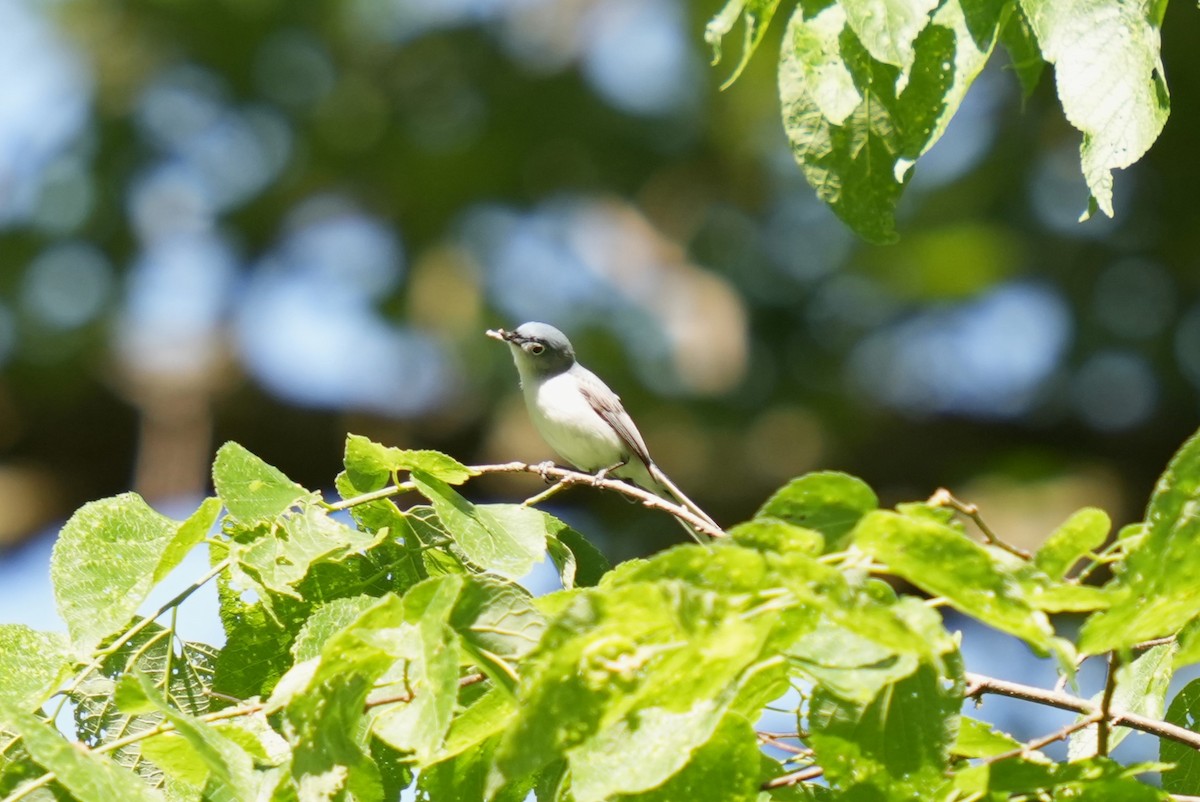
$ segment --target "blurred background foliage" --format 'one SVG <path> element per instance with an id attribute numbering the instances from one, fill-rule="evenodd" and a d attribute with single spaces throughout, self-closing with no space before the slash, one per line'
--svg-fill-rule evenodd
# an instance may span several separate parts
<path id="1" fill-rule="evenodd" d="M 329 485 L 348 430 L 399 446 L 441 448 L 468 462 L 549 457 L 525 417 L 508 351 L 483 337 L 484 328 L 540 319 L 567 330 L 585 362 L 620 392 L 662 466 L 723 523 L 743 519 L 790 476 L 825 467 L 863 476 L 887 502 L 925 497 L 941 484 L 980 504 L 995 530 L 1028 545 L 1084 503 L 1106 507 L 1119 522 L 1135 519 L 1167 457 L 1196 426 L 1200 380 L 1200 274 L 1197 270 L 1200 64 L 1190 50 L 1200 34 L 1195 7 L 1175 3 L 1164 21 L 1164 57 L 1175 113 L 1148 158 L 1117 180 L 1116 218 L 1076 222 L 1089 194 L 1078 171 L 1078 135 L 1063 120 L 1048 75 L 1028 102 L 999 55 L 975 84 L 943 140 L 920 162 L 900 208 L 900 244 L 873 248 L 856 239 L 815 197 L 792 160 L 780 120 L 775 75 L 780 21 L 736 85 L 720 93 L 727 65 L 712 70 L 702 33 L 719 0 L 0 0 L 0 507 L 0 543 L 11 548 L 88 500 L 135 487 L 153 502 L 203 493 L 215 446 L 234 438 L 311 488 Z M 677 540 L 676 527 L 617 500 L 577 491 L 559 497 L 557 511 L 591 532 L 623 533 L 605 544 L 619 558 Z M 513 498 L 535 491 L 528 479 L 479 486 L 473 492 Z"/>

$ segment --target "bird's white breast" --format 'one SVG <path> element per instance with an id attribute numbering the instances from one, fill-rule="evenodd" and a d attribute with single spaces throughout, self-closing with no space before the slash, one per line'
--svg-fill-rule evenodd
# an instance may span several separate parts
<path id="1" fill-rule="evenodd" d="M 617 434 L 594 409 L 579 389 L 577 380 L 567 372 L 540 381 L 522 381 L 523 389 L 532 421 L 543 438 L 561 457 L 582 470 L 594 472 L 628 459 L 629 455 L 627 447 Z"/>

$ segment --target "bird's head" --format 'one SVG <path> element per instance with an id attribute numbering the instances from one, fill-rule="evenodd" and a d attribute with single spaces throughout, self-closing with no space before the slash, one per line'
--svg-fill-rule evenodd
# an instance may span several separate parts
<path id="1" fill-rule="evenodd" d="M 541 322 L 526 322 L 513 331 L 500 329 L 486 331 L 489 337 L 506 342 L 510 348 L 519 371 L 524 376 L 552 376 L 570 369 L 575 362 L 574 350 L 568 338 L 557 328 Z"/>

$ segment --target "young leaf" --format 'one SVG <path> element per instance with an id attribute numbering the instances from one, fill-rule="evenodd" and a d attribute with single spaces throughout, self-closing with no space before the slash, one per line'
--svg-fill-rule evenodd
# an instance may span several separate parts
<path id="1" fill-rule="evenodd" d="M 1159 741 L 1159 757 L 1161 761 L 1176 764 L 1174 769 L 1162 775 L 1163 788 L 1175 794 L 1188 795 L 1200 795 L 1200 753 L 1186 745 L 1164 738 Z M 1181 690 L 1172 701 L 1166 713 L 1166 721 L 1193 731 L 1200 731 L 1200 679 L 1194 679 Z"/>
<path id="2" fill-rule="evenodd" d="M 285 474 L 234 442 L 227 442 L 218 451 L 213 467 L 213 481 L 218 495 L 234 519 L 246 524 L 271 520 L 301 500 L 311 496 L 310 492 L 288 478 Z"/>
<path id="3" fill-rule="evenodd" d="M 960 718 L 958 735 L 952 750 L 954 755 L 965 758 L 986 758 L 1008 753 L 1021 748 L 1022 744 L 1010 735 L 996 730 L 987 723 L 964 716 Z"/>
<path id="4" fill-rule="evenodd" d="M 222 504 L 219 499 L 210 497 L 205 500 L 193 514 L 179 525 L 174 536 L 164 549 L 162 557 L 155 570 L 154 581 L 159 582 L 176 567 L 180 564 L 193 547 L 202 542 L 212 529 L 219 516 Z"/>
<path id="5" fill-rule="evenodd" d="M 612 568 L 609 561 L 595 546 L 582 535 L 559 520 L 543 512 L 546 517 L 547 547 L 551 557 L 559 571 L 561 581 L 566 588 L 595 586 L 604 574 Z"/>
<path id="6" fill-rule="evenodd" d="M 749 521 L 737 525 L 727 530 L 733 542 L 749 548 L 780 553 L 796 552 L 816 556 L 820 555 L 824 549 L 825 539 L 821 532 L 770 516 L 757 516 Z"/>
<path id="7" fill-rule="evenodd" d="M 0 700 L 6 700 L 19 707 L 32 709 L 41 705 L 51 694 L 70 667 L 71 661 L 68 639 L 59 633 L 41 632 L 19 624 L 2 624 L 0 628 L 0 686 Z"/>
<path id="8" fill-rule="evenodd" d="M 89 653 L 105 638 L 121 630 L 129 621 L 154 585 L 164 554 L 176 536 L 179 524 L 154 510 L 137 494 L 128 493 L 89 503 L 78 510 L 63 527 L 52 553 L 50 571 L 59 613 L 66 623 L 74 646 L 80 654 Z"/>
<path id="9" fill-rule="evenodd" d="M 1160 20 L 1147 11 L 1148 2 L 1112 3 L 1089 0 L 1020 0 L 1020 5 L 1030 23 L 1045 60 L 1054 65 L 1058 94 L 1066 117 L 1083 135 L 1081 151 L 1082 170 L 1094 202 L 1107 216 L 1112 217 L 1113 170 L 1131 166 L 1148 150 L 1161 132 L 1169 115 L 1169 96 L 1160 55 Z"/>
<path id="10" fill-rule="evenodd" d="M 1053 631 L 1044 613 L 1035 609 L 1022 594 L 1015 574 L 998 563 L 985 548 L 952 529 L 930 520 L 912 518 L 880 510 L 865 516 L 854 533 L 855 544 L 898 575 L 931 594 L 945 597 L 954 607 L 986 624 L 1019 637 L 1043 652 L 1050 649 Z"/>
<path id="11" fill-rule="evenodd" d="M 842 541 L 862 516 L 878 507 L 878 501 L 873 491 L 862 481 L 846 474 L 834 472 L 818 472 L 794 479 L 771 496 L 757 512 L 755 518 L 775 518 L 795 526 L 815 530 L 826 537 L 829 551 L 837 551 Z"/>
<path id="12" fill-rule="evenodd" d="M 412 477 L 422 495 L 429 499 L 439 518 L 467 558 L 482 569 L 515 579 L 525 576 L 545 556 L 547 529 L 546 517 L 540 511 L 518 505 L 490 505 L 477 507 L 439 478 L 420 470 L 413 470 Z"/>
<path id="13" fill-rule="evenodd" d="M 1052 533 L 1042 545 L 1035 556 L 1034 564 L 1053 580 L 1062 580 L 1074 564 L 1086 554 L 1099 548 L 1106 541 L 1112 525 L 1107 514 L 1097 508 L 1084 508 L 1075 513 Z"/>

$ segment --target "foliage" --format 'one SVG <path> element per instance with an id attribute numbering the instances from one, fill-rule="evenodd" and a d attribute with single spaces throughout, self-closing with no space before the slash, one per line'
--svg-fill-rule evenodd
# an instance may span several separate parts
<path id="1" fill-rule="evenodd" d="M 971 539 L 950 510 L 927 502 L 884 510 L 862 481 L 832 472 L 801 476 L 774 494 L 754 517 L 711 546 L 683 545 L 613 568 L 577 533 L 543 512 L 523 506 L 472 503 L 463 494 L 480 471 L 438 453 L 387 448 L 355 435 L 348 438 L 338 501 L 328 502 L 235 443 L 224 445 L 213 464 L 217 495 L 182 523 L 160 516 L 132 493 L 86 505 L 65 525 L 54 554 L 53 581 L 68 637 L 7 625 L 0 629 L 0 791 L 5 799 L 278 800 L 384 800 L 413 785 L 421 800 L 689 800 L 848 799 L 1166 798 L 1138 775 L 1159 770 L 1173 793 L 1199 794 L 1194 684 L 1166 703 L 1173 671 L 1197 657 L 1193 645 L 1200 604 L 1183 579 L 1199 571 L 1197 551 L 1179 546 L 1193 522 L 1200 476 L 1199 434 L 1172 459 L 1150 503 L 1146 522 L 1103 547 L 1110 523 L 1099 510 L 1083 509 L 1058 528 L 1035 556 Z M 948 606 L 1056 658 L 1066 682 L 1086 656 L 1109 653 L 1109 681 L 1094 699 L 1006 683 L 964 670 L 958 639 L 946 630 L 938 607 Z M 985 693 L 1008 693 L 1082 712 L 1077 722 L 1026 745 L 963 714 L 964 701 Z M 173 611 L 209 580 L 218 582 L 227 642 L 220 648 L 179 639 Z M 213 570 L 148 617 L 135 613 L 169 567 L 206 542 Z M 1107 755 L 1132 726 L 1160 736 L 1165 763 L 1121 766 Z M 562 589 L 535 598 L 516 579 L 549 553 L 559 570 Z M 758 731 L 764 712 L 783 708 L 795 724 L 788 732 Z M 1069 762 L 1050 761 L 1039 747 L 1069 738 Z M 74 745 L 59 732 L 67 703 L 74 708 Z M 1080 581 L 1101 564 L 1113 577 L 1101 587 Z M 1082 629 L 1051 615 L 1063 609 L 1088 614 Z M 908 581 L 918 592 L 898 592 L 887 578 Z"/>
<path id="2" fill-rule="evenodd" d="M 1024 92 L 1031 93 L 1046 63 L 1054 66 L 1058 96 L 1067 119 L 1082 133 L 1081 168 L 1091 195 L 1085 218 L 1096 208 L 1113 217 L 1113 170 L 1127 168 L 1143 156 L 1163 129 L 1169 113 L 1169 98 L 1160 56 L 1160 28 L 1166 3 L 1158 0 L 1125 3 L 1106 0 L 842 0 L 798 0 L 786 26 L 779 69 L 779 91 L 784 121 L 796 160 L 821 199 L 862 236 L 877 243 L 895 240 L 895 207 L 918 159 L 939 140 L 968 90 L 999 44 L 1007 50 Z M 779 6 L 778 0 L 729 0 L 705 32 L 719 62 L 721 39 L 742 19 L 745 30 L 741 59 L 730 82 L 741 72 Z"/>

